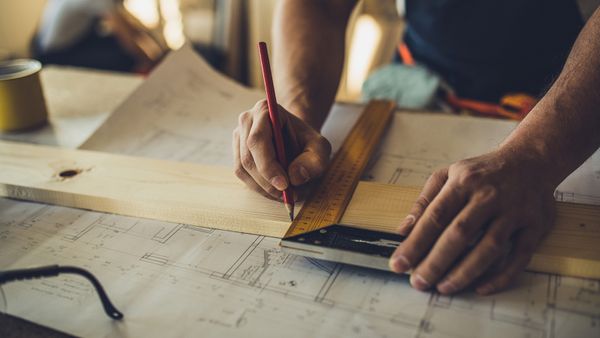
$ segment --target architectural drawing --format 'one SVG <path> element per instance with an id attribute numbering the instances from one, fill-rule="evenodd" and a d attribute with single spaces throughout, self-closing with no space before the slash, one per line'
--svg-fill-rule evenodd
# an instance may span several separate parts
<path id="1" fill-rule="evenodd" d="M 130 335 L 175 336 L 191 332 L 207 332 L 206 336 L 229 335 L 286 336 L 342 336 L 485 337 L 578 337 L 587 337 L 600 335 L 600 282 L 541 274 L 523 273 L 516 288 L 498 295 L 483 298 L 470 293 L 454 297 L 418 292 L 409 287 L 407 277 L 303 258 L 280 252 L 277 239 L 162 222 L 1 199 L 0 210 L 12 221 L 0 224 L 0 266 L 25 266 L 58 262 L 82 266 L 96 273 L 126 316 L 126 321 L 116 324 L 105 318 L 90 285 L 76 277 L 71 276 L 9 284 L 3 287 L 7 300 L 7 312 L 79 335 L 110 336 Z M 144 323 L 162 323 L 155 326 Z"/>
<path id="2" fill-rule="evenodd" d="M 496 148 L 515 126 L 514 122 L 506 121 L 494 121 L 464 117 L 420 115 L 410 114 L 397 114 L 390 127 L 390 131 L 374 159 L 374 164 L 364 177 L 365 179 L 395 184 L 421 186 L 434 171 L 459 160 L 480 155 Z M 555 199 L 559 201 L 577 203 L 600 205 L 600 149 L 558 186 L 555 192 Z"/>
<path id="3" fill-rule="evenodd" d="M 205 337 L 365 337 L 534 337 L 547 338 L 600 337 L 600 281 L 527 273 L 521 274 L 515 288 L 498 295 L 480 297 L 470 292 L 451 297 L 412 290 L 405 276 L 320 261 L 282 253 L 275 238 L 210 229 L 210 224 L 200 227 L 31 203 L 0 199 L 0 269 L 55 264 L 80 266 L 90 270 L 100 279 L 116 305 L 126 315 L 123 322 L 113 322 L 104 315 L 91 286 L 77 275 L 7 284 L 1 288 L 6 298 L 6 312 L 71 334 L 94 337 L 181 337 L 193 335 Z M 84 146 L 90 149 L 206 163 L 223 161 L 230 153 L 229 132 L 223 137 L 222 130 L 231 130 L 240 107 L 249 107 L 257 94 L 232 87 L 207 71 L 205 65 L 184 49 L 167 61 L 108 121 Z M 515 125 L 468 118 L 449 117 L 439 120 L 425 115 L 397 114 L 388 136 L 367 176 L 372 180 L 402 184 L 422 184 L 430 171 L 462 157 L 475 155 L 493 148 Z M 359 108 L 338 106 L 326 128 L 335 146 L 349 120 L 358 113 Z M 216 108 L 196 96 L 216 97 L 211 88 L 222 91 L 222 96 L 241 95 L 234 100 L 222 99 Z M 182 69 L 195 69 L 194 77 L 176 76 L 170 70 L 175 60 Z M 465 138 L 452 143 L 439 141 L 456 131 L 451 128 L 460 128 Z M 209 86 L 189 82 L 210 76 Z M 173 88 L 159 96 L 160 84 L 167 83 Z M 432 137 L 426 142 L 419 133 L 429 133 Z M 486 142 L 470 142 L 473 137 L 482 137 Z M 182 87 L 193 87 L 194 91 L 178 90 Z M 155 122 L 153 114 L 160 114 L 160 122 Z M 198 104 L 183 104 L 176 101 L 194 102 Z M 222 116 L 223 120 L 205 117 Z"/>

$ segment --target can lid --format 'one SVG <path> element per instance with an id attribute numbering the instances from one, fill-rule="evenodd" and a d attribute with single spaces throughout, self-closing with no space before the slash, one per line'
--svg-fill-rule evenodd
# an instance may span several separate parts
<path id="1" fill-rule="evenodd" d="M 0 62 L 0 80 L 7 80 L 25 77 L 29 75 L 33 74 L 41 70 L 42 66 L 40 62 L 36 60 L 30 59 L 15 59 L 17 60 L 12 60 Z"/>

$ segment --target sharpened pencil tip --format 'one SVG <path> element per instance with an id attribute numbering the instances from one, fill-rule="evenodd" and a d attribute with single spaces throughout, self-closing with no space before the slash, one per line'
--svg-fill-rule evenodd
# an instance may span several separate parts
<path id="1" fill-rule="evenodd" d="M 294 206 L 288 203 L 285 203 L 285 207 L 289 214 L 291 222 L 292 221 L 294 220 Z"/>

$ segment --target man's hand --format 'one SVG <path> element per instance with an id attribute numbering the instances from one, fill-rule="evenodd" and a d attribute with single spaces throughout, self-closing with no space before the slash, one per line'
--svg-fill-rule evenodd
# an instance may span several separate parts
<path id="1" fill-rule="evenodd" d="M 408 236 L 391 257 L 390 266 L 393 271 L 400 273 L 413 269 L 410 281 L 416 289 L 425 290 L 435 286 L 441 294 L 452 294 L 474 284 L 479 294 L 489 294 L 506 288 L 518 273 L 526 267 L 539 241 L 554 223 L 554 208 L 553 189 L 544 178 L 543 171 L 539 171 L 535 160 L 520 158 L 514 153 L 503 153 L 497 151 L 483 156 L 461 161 L 435 173 L 428 180 L 412 210 L 399 228 L 399 232 Z"/>
<path id="2" fill-rule="evenodd" d="M 261 100 L 250 110 L 240 114 L 238 126 L 233 133 L 233 145 L 234 163 L 236 176 L 246 183 L 250 188 L 269 198 L 276 199 L 281 199 L 281 191 L 285 190 L 290 183 L 295 186 L 300 186 L 320 176 L 326 168 L 331 151 L 331 144 L 313 128 L 280 106 L 279 105 L 280 122 L 299 153 L 290 163 L 287 172 L 278 163 L 273 143 L 272 132 L 266 100 Z"/>

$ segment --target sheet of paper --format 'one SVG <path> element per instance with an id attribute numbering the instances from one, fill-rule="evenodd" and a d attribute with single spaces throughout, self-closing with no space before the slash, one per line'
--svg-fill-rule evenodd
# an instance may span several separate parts
<path id="1" fill-rule="evenodd" d="M 583 164 L 574 172 L 565 179 L 558 187 L 555 192 L 555 196 L 556 200 L 568 202 L 600 205 L 600 150 L 598 150 Z"/>
<path id="2" fill-rule="evenodd" d="M 81 148 L 86 149 L 100 149 L 104 151 L 132 154 L 148 157 L 211 164 L 232 165 L 231 135 L 240 113 L 251 108 L 256 102 L 264 97 L 264 93 L 244 87 L 224 77 L 218 73 L 186 47 L 181 51 L 168 56 L 168 60 L 154 71 L 144 85 L 138 88 L 111 116 Z"/>
<path id="3" fill-rule="evenodd" d="M 516 126 L 516 122 L 511 121 L 436 114 L 414 113 L 404 112 L 395 115 L 387 135 L 372 162 L 373 164 L 365 175 L 364 179 L 404 185 L 422 186 L 433 171 L 457 161 L 483 154 L 494 149 Z M 600 148 L 575 171 L 558 186 L 555 192 L 555 200 L 568 202 L 600 205 Z M 339 147 L 345 135 L 359 115 L 361 110 L 359 105 L 338 105 L 334 106 L 322 131 L 332 143 L 335 150 Z"/>
<path id="4" fill-rule="evenodd" d="M 182 337 L 192 335 L 207 337 L 308 337 L 380 337 L 399 336 L 422 337 L 589 337 L 600 335 L 600 282 L 533 273 L 522 273 L 515 288 L 499 295 L 480 297 L 470 293 L 449 297 L 415 291 L 409 287 L 407 277 L 302 258 L 280 252 L 277 239 L 211 229 L 208 223 L 205 228 L 0 199 L 0 269 L 57 263 L 82 266 L 95 273 L 126 318 L 121 322 L 110 321 L 103 313 L 92 288 L 80 278 L 69 276 L 8 284 L 2 287 L 6 300 L 0 299 L 0 310 L 76 335 L 95 337 Z M 230 150 L 224 148 L 238 113 L 261 95 L 246 92 L 210 72 L 206 65 L 189 51 L 185 49 L 170 57 L 86 144 L 86 148 L 166 158 L 220 163 Z M 372 179 L 404 183 L 405 179 L 416 184 L 435 166 L 491 148 L 513 126 L 470 118 L 461 118 L 455 129 L 448 129 L 454 120 L 450 117 L 439 120 L 430 115 L 398 114 L 371 173 Z M 334 127 L 346 125 L 360 111 L 359 107 L 337 106 L 325 128 L 332 139 L 343 137 L 344 131 Z M 217 108 L 199 101 L 194 106 L 186 103 L 216 89 L 236 96 L 236 102 L 222 100 Z M 162 85 L 169 82 L 169 94 L 156 101 Z M 226 136 L 209 137 L 218 127 L 228 131 Z M 482 135 L 487 142 L 481 149 L 471 148 Z M 194 149 L 194 140 L 204 140 L 209 143 Z M 193 69 L 203 69 L 193 77 L 183 76 Z M 172 77 L 173 71 L 180 67 L 189 70 Z M 462 141 L 451 141 L 440 138 L 445 134 Z M 161 131 L 176 131 L 175 137 Z M 421 129 L 412 133 L 407 126 Z M 158 113 L 161 122 L 152 122 Z"/>

